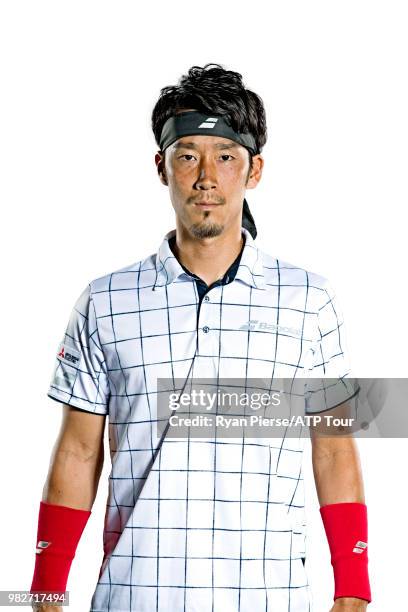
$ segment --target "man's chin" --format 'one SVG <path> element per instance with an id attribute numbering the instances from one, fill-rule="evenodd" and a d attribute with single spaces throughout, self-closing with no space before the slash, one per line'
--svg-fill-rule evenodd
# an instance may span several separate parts
<path id="1" fill-rule="evenodd" d="M 191 225 L 189 229 L 191 234 L 196 238 L 199 239 L 214 237 L 219 236 L 224 230 L 224 226 L 219 224 L 213 223 L 197 223 Z"/>

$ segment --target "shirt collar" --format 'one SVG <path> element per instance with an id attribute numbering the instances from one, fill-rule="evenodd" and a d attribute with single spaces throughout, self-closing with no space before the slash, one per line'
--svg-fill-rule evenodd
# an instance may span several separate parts
<path id="1" fill-rule="evenodd" d="M 248 230 L 242 226 L 240 231 L 245 234 L 246 239 L 237 271 L 234 280 L 240 279 L 247 284 L 259 289 L 265 289 L 266 287 L 261 251 L 258 249 L 252 236 Z M 191 280 L 191 278 L 185 271 L 171 250 L 169 244 L 169 239 L 176 234 L 176 229 L 171 229 L 164 237 L 157 253 L 155 262 L 156 274 L 156 279 L 152 289 L 165 286 L 173 282 L 179 277 L 183 275 Z"/>

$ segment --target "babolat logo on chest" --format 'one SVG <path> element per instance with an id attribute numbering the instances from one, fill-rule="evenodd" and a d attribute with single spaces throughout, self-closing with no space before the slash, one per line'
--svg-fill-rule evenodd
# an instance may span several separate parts
<path id="1" fill-rule="evenodd" d="M 81 355 L 79 351 L 72 347 L 62 342 L 58 351 L 57 357 L 62 361 L 71 365 L 76 365 L 79 363 Z"/>
<path id="2" fill-rule="evenodd" d="M 255 320 L 250 320 L 239 328 L 240 330 L 251 331 L 255 331 L 257 330 L 262 331 L 266 331 L 277 332 L 283 334 L 288 334 L 297 336 L 301 336 L 301 330 L 294 328 L 268 323 L 263 321 Z"/>

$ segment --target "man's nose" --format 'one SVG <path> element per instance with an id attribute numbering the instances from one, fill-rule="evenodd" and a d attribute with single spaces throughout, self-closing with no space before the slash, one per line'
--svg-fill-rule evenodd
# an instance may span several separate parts
<path id="1" fill-rule="evenodd" d="M 215 188 L 217 185 L 216 166 L 214 162 L 209 160 L 203 159 L 200 164 L 199 169 L 199 175 L 195 185 L 197 189 L 207 190 L 208 189 Z"/>

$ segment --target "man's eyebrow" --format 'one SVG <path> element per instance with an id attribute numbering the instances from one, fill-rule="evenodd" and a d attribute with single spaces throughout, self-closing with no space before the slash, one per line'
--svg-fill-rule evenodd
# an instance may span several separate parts
<path id="1" fill-rule="evenodd" d="M 237 148 L 239 145 L 236 143 L 218 143 L 214 146 L 219 149 L 226 149 Z"/>
<path id="2" fill-rule="evenodd" d="M 173 145 L 175 149 L 185 148 L 189 148 L 196 149 L 198 148 L 197 144 L 193 142 L 177 142 Z M 235 148 L 239 146 L 237 143 L 216 143 L 215 146 L 218 149 L 228 149 Z"/>

